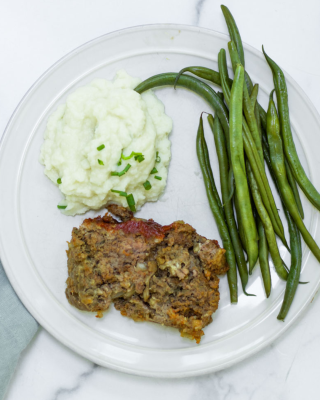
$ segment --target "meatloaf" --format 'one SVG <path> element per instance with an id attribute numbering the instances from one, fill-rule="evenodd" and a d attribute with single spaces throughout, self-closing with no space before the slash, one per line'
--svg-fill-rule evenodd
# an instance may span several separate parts
<path id="1" fill-rule="evenodd" d="M 228 269 L 224 249 L 220 248 L 217 241 L 208 239 L 198 234 L 193 227 L 180 220 L 166 226 L 162 226 L 151 219 L 147 220 L 134 218 L 132 213 L 125 208 L 115 205 L 109 205 L 107 215 L 93 219 L 86 219 L 79 228 L 74 228 L 67 252 L 68 260 L 68 274 L 66 294 L 69 303 L 81 310 L 95 312 L 100 318 L 113 302 L 123 316 L 127 316 L 135 321 L 148 321 L 179 329 L 181 336 L 194 339 L 199 343 L 205 326 L 212 322 L 212 314 L 217 310 L 219 301 L 219 279 L 217 275 L 224 274 Z"/>

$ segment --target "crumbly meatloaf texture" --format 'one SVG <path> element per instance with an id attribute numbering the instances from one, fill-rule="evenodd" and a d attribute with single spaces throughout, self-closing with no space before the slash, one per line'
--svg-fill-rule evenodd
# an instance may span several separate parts
<path id="1" fill-rule="evenodd" d="M 137 321 L 149 321 L 179 329 L 181 336 L 194 339 L 199 343 L 205 326 L 212 322 L 212 314 L 217 310 L 219 301 L 219 275 L 227 272 L 228 268 L 225 256 L 225 250 L 219 247 L 218 242 L 198 235 L 193 227 L 179 220 L 165 227 L 153 221 L 134 218 L 132 213 L 124 208 L 116 205 L 112 205 L 107 208 L 116 217 L 123 221 L 119 222 L 110 214 L 92 219 L 86 219 L 79 228 L 74 228 L 67 252 L 68 258 L 68 274 L 66 295 L 70 304 L 81 310 L 95 312 L 99 318 L 109 307 L 112 302 L 122 315 Z"/>

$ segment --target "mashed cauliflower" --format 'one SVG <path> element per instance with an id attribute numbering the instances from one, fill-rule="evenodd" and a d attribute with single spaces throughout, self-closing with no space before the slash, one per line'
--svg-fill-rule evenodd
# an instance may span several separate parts
<path id="1" fill-rule="evenodd" d="M 133 194 L 137 210 L 147 201 L 156 201 L 164 190 L 167 179 L 167 170 L 171 155 L 168 136 L 172 129 L 172 120 L 165 114 L 163 105 L 150 90 L 141 96 L 133 90 L 141 81 L 130 76 L 121 69 L 112 82 L 99 78 L 86 86 L 79 88 L 67 98 L 66 104 L 60 105 L 56 111 L 49 117 L 39 160 L 45 167 L 45 174 L 59 187 L 65 198 L 59 206 L 68 206 L 61 211 L 68 215 L 81 214 L 90 209 L 98 209 L 110 202 L 117 203 L 127 207 L 127 199 L 110 190 L 117 190 Z M 130 156 L 132 152 L 142 153 L 144 160 L 140 162 L 133 157 L 117 165 L 121 156 Z M 132 165 L 123 176 L 112 176 L 111 172 L 120 172 L 126 168 L 128 164 Z M 150 190 L 146 190 L 143 184 L 148 180 L 152 186 Z M 161 161 L 156 163 L 157 151 Z M 154 167 L 158 172 L 150 174 Z M 161 180 L 155 178 L 161 176 Z"/>

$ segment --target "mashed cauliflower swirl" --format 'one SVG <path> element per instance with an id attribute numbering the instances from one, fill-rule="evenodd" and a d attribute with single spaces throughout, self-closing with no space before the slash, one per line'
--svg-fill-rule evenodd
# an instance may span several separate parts
<path id="1" fill-rule="evenodd" d="M 172 129 L 172 120 L 165 114 L 163 105 L 150 90 L 141 96 L 133 90 L 141 81 L 130 76 L 121 69 L 112 82 L 102 79 L 95 80 L 90 84 L 80 88 L 68 96 L 66 103 L 62 105 L 49 117 L 39 160 L 45 167 L 45 173 L 59 188 L 66 198 L 59 204 L 67 207 L 61 211 L 68 215 L 81 214 L 90 209 L 98 209 L 110 202 L 117 203 L 127 207 L 127 199 L 110 190 L 118 190 L 133 194 L 138 210 L 146 201 L 156 201 L 164 190 L 167 179 L 167 170 L 171 155 L 168 136 Z M 133 157 L 118 164 L 121 154 L 128 157 L 132 152 L 143 153 L 144 160 L 140 162 Z M 132 165 L 123 176 L 112 176 L 111 172 L 121 172 L 128 164 Z M 150 190 L 146 190 L 143 184 L 148 180 L 152 186 Z M 156 163 L 156 151 L 162 161 Z M 150 174 L 154 167 L 159 171 L 154 174 Z M 161 180 L 155 178 L 161 176 Z"/>

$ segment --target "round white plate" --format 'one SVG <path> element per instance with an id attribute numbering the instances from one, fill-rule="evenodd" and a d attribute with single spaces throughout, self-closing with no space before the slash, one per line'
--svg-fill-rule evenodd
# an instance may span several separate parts
<path id="1" fill-rule="evenodd" d="M 88 43 L 73 51 L 53 66 L 39 79 L 22 100 L 9 123 L 1 144 L 0 158 L 0 248 L 2 261 L 11 283 L 27 308 L 45 329 L 70 348 L 98 364 L 122 371 L 146 376 L 175 377 L 198 375 L 227 367 L 258 351 L 284 332 L 311 301 L 319 285 L 320 267 L 311 253 L 304 247 L 302 280 L 311 282 L 299 287 L 287 320 L 283 323 L 276 319 L 283 296 L 285 285 L 280 281 L 272 268 L 272 295 L 266 300 L 258 266 L 251 277 L 247 290 L 257 297 L 246 297 L 239 288 L 239 305 L 230 305 L 226 276 L 221 278 L 221 301 L 212 323 L 207 327 L 200 345 L 180 337 L 178 330 L 147 323 L 138 323 L 123 317 L 113 307 L 99 320 L 93 314 L 82 312 L 69 305 L 64 294 L 67 269 L 65 252 L 72 228 L 80 225 L 84 218 L 100 214 L 92 211 L 83 216 L 70 217 L 62 215 L 56 207 L 61 198 L 58 188 L 47 179 L 38 160 L 47 118 L 72 91 L 96 78 L 112 79 L 116 71 L 123 68 L 130 74 L 144 79 L 158 73 L 177 71 L 186 66 L 195 65 L 207 66 L 217 70 L 217 55 L 221 47 L 227 48 L 228 37 L 216 32 L 195 27 L 175 25 L 152 25 L 127 29 L 103 36 Z M 211 108 L 195 94 L 183 89 L 162 88 L 156 91 L 174 122 L 172 135 L 172 158 L 167 189 L 159 202 L 146 204 L 136 216 L 153 219 L 162 224 L 168 224 L 176 220 L 183 220 L 194 226 L 199 233 L 210 238 L 220 238 L 209 208 L 195 150 L 195 139 L 200 113 Z M 319 160 L 318 154 L 320 122 L 317 112 L 297 84 L 287 75 L 292 125 L 298 150 L 304 165 L 315 186 L 320 188 Z M 259 100 L 266 106 L 268 93 L 272 87 L 271 73 L 260 52 L 245 45 L 246 67 L 254 82 L 260 82 Z M 318 214 L 302 196 L 306 217 L 306 224 L 319 244 Z M 205 124 L 213 171 L 219 188 L 218 166 L 211 133 Z M 290 266 L 290 257 L 284 246 L 279 246 L 286 263 Z M 271 55 L 273 49 L 266 49 Z"/>

